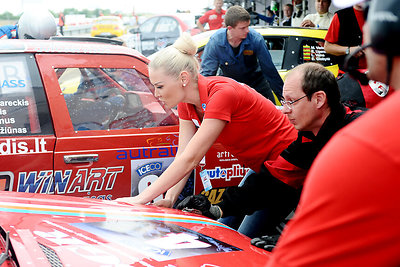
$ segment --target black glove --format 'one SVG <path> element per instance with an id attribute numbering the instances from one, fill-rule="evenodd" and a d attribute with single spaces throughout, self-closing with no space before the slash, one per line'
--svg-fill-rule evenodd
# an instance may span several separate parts
<path id="1" fill-rule="evenodd" d="M 177 205 L 177 209 L 198 214 L 200 214 L 215 220 L 221 218 L 222 213 L 219 207 L 211 204 L 207 197 L 201 194 L 197 195 L 193 195 L 189 196 L 184 199 Z"/>
<path id="2" fill-rule="evenodd" d="M 267 235 L 258 238 L 254 238 L 251 240 L 251 244 L 257 247 L 261 248 L 270 252 L 274 249 L 278 240 L 280 236 L 281 235 L 273 235 L 269 236 Z"/>

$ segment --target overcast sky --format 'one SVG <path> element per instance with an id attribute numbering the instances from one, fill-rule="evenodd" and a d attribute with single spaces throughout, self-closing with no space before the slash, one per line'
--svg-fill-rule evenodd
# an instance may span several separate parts
<path id="1" fill-rule="evenodd" d="M 129 13 L 134 10 L 137 13 L 153 13 L 157 14 L 162 13 L 174 13 L 177 9 L 184 10 L 190 10 L 194 13 L 201 13 L 205 7 L 209 7 L 213 8 L 213 0 L 14 0 L 12 4 L 4 4 L 2 7 L 3 12 L 8 11 L 14 14 L 20 14 L 24 9 L 40 5 L 44 6 L 53 11 L 58 12 L 67 8 L 74 8 L 78 10 L 99 8 L 104 9 L 109 9 L 114 12 L 119 11 L 123 13 Z"/>

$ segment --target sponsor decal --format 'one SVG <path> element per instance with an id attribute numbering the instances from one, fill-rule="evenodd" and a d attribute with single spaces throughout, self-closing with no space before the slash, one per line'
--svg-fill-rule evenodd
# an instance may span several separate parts
<path id="1" fill-rule="evenodd" d="M 174 159 L 173 157 L 168 157 L 166 158 L 155 158 L 145 159 L 131 160 L 131 196 L 136 196 L 142 192 L 159 178 L 159 177 L 166 169 L 170 165 Z M 164 195 L 161 195 L 153 200 L 156 201 L 162 199 Z"/>
<path id="2" fill-rule="evenodd" d="M 18 184 L 17 191 L 20 192 L 57 194 L 61 194 L 79 192 L 87 192 L 107 190 L 112 190 L 118 175 L 124 171 L 124 166 L 116 166 L 118 167 L 96 168 L 87 169 L 89 168 L 78 169 L 74 176 L 72 176 L 72 170 L 59 171 L 45 170 L 41 171 L 21 172 L 18 175 Z M 99 198 L 107 199 L 111 199 L 112 195 L 103 195 Z"/>
<path id="3" fill-rule="evenodd" d="M 254 53 L 254 51 L 252 50 L 244 50 L 243 53 L 244 56 L 252 56 Z"/>
<path id="4" fill-rule="evenodd" d="M 225 181 L 229 181 L 233 178 L 243 178 L 243 177 L 250 168 L 243 167 L 242 165 L 238 164 L 233 164 L 231 168 L 228 168 L 216 167 L 213 169 L 207 169 L 207 172 L 210 179 L 224 179 Z"/>
<path id="5" fill-rule="evenodd" d="M 305 61 L 310 61 L 311 59 L 311 47 L 307 45 L 304 45 L 303 48 L 303 57 Z"/>
<path id="6" fill-rule="evenodd" d="M 303 45 L 303 57 L 304 61 L 323 62 L 329 61 L 331 60 L 330 57 L 328 57 L 325 51 L 323 46 L 315 45 Z"/>
<path id="7" fill-rule="evenodd" d="M 168 145 L 177 146 L 178 144 L 178 135 L 169 135 L 165 137 L 156 137 L 147 139 L 146 141 L 149 145 L 150 146 L 164 146 Z"/>
<path id="8" fill-rule="evenodd" d="M 18 99 L 16 100 L 1 100 L 0 103 L 0 107 L 25 107 L 29 106 L 29 101 L 28 101 L 25 99 Z"/>
<path id="9" fill-rule="evenodd" d="M 228 151 L 219 151 L 221 152 L 217 152 L 217 157 L 220 162 L 229 161 L 238 161 L 238 159 L 232 154 Z"/>
<path id="10" fill-rule="evenodd" d="M 381 97 L 385 97 L 387 94 L 389 90 L 389 86 L 383 83 L 376 81 L 370 80 L 369 83 L 369 85 L 376 95 L 380 96 Z"/>
<path id="11" fill-rule="evenodd" d="M 163 166 L 162 162 L 152 162 L 147 164 L 146 164 L 137 168 L 136 171 L 138 173 L 139 177 L 143 177 L 142 176 L 150 173 L 156 171 L 161 171 Z"/>
<path id="12" fill-rule="evenodd" d="M 156 147 L 136 149 L 126 150 L 118 150 L 117 153 L 116 159 L 120 160 L 133 159 L 159 158 L 171 157 L 175 157 L 178 148 L 171 145 L 170 147 Z"/>
<path id="13" fill-rule="evenodd" d="M 19 141 L 15 139 L 8 139 L 3 142 L 0 142 L 0 155 L 22 154 L 31 153 L 38 153 L 47 152 L 46 147 L 46 140 L 43 138 L 34 138 L 33 140 Z M 6 127 L 0 127 L 0 131 L 2 130 L 1 129 Z"/>

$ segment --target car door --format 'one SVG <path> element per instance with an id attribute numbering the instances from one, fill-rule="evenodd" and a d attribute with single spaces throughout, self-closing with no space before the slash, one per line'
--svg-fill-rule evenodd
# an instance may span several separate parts
<path id="1" fill-rule="evenodd" d="M 133 56 L 124 55 L 46 54 L 36 54 L 47 96 L 50 100 L 49 106 L 57 139 L 54 155 L 54 186 L 47 193 L 61 194 L 104 199 L 113 199 L 124 196 L 136 195 L 150 184 L 168 167 L 176 153 L 178 140 L 178 119 L 174 111 L 164 107 L 153 95 L 154 89 L 148 80 L 146 63 Z"/>
<path id="2" fill-rule="evenodd" d="M 153 17 L 151 18 L 150 18 L 144 22 L 139 26 L 140 42 L 140 51 L 143 55 L 147 56 L 155 52 L 155 43 L 156 35 L 154 31 L 160 17 Z"/>
<path id="3" fill-rule="evenodd" d="M 155 43 L 155 47 L 156 51 L 158 51 L 166 47 L 167 46 L 172 45 L 179 37 L 181 33 L 180 25 L 178 21 L 174 18 L 169 16 L 161 16 L 154 30 L 156 38 Z"/>
<path id="4" fill-rule="evenodd" d="M 0 54 L 0 78 L 1 82 L 0 89 L 0 191 L 10 191 L 41 192 L 41 186 L 46 187 L 51 180 L 53 165 L 53 154 L 55 143 L 55 137 L 51 119 L 49 114 L 48 105 L 44 89 L 33 54 Z"/>

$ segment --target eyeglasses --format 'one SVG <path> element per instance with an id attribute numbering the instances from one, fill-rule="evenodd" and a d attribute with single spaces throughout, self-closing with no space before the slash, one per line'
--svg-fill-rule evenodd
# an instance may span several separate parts
<path id="1" fill-rule="evenodd" d="M 280 101 L 282 105 L 282 106 L 286 106 L 289 110 L 293 110 L 292 109 L 293 104 L 310 95 L 308 94 L 305 95 L 295 100 L 291 101 L 286 101 L 285 99 L 281 99 Z"/>

